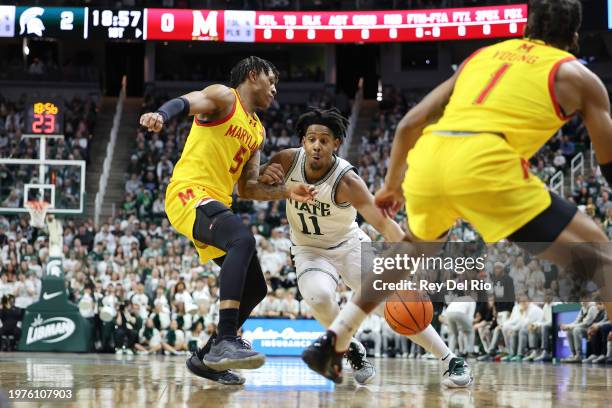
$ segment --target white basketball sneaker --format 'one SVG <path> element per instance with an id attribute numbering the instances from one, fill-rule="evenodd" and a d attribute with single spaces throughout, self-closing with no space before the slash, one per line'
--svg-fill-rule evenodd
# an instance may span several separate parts
<path id="1" fill-rule="evenodd" d="M 463 358 L 459 357 L 454 357 L 449 361 L 448 368 L 443 374 L 441 384 L 448 388 L 464 388 L 468 387 L 473 383 L 474 379 L 470 368 Z"/>

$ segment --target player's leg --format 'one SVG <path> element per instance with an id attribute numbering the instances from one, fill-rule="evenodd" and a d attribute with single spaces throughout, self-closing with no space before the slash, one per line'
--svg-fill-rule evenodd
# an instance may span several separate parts
<path id="1" fill-rule="evenodd" d="M 261 301 L 265 297 L 267 290 L 266 284 L 257 255 L 254 254 L 248 269 L 245 285 L 250 290 L 244 293 L 240 305 L 238 327 L 241 327 L 253 310 Z M 187 360 L 186 365 L 192 373 L 201 377 L 227 385 L 240 385 L 245 382 L 245 378 L 231 370 L 214 370 L 207 366 L 202 361 L 204 357 L 210 350 L 218 334 L 214 333 L 209 339 L 205 346 L 193 353 L 191 357 Z M 222 266 L 226 256 L 213 260 L 220 266 Z"/>
<path id="2" fill-rule="evenodd" d="M 336 290 L 339 279 L 336 269 L 329 260 L 324 257 L 322 253 L 315 248 L 301 247 L 294 246 L 292 249 L 296 269 L 298 288 L 303 298 L 311 309 L 313 315 L 318 322 L 325 327 L 328 327 L 333 321 L 339 312 L 340 308 L 336 300 Z"/>
<path id="3" fill-rule="evenodd" d="M 328 256 L 330 252 L 316 248 L 296 246 L 292 248 L 296 268 L 299 292 L 311 309 L 315 319 L 325 327 L 329 327 L 340 311 L 336 298 L 336 290 L 339 278 L 338 271 L 332 256 Z M 355 380 L 362 385 L 371 381 L 375 375 L 374 367 L 366 358 L 366 350 L 357 339 L 353 338 L 345 355 L 352 367 Z M 345 281 L 350 288 L 350 282 Z"/>
<path id="4" fill-rule="evenodd" d="M 197 207 L 193 231 L 193 238 L 200 242 L 215 247 L 227 252 L 219 275 L 220 281 L 220 299 L 219 322 L 217 328 L 218 336 L 210 350 L 204 357 L 203 361 L 207 366 L 216 370 L 225 370 L 231 368 L 243 368 L 248 369 L 257 368 L 264 364 L 266 356 L 253 350 L 249 346 L 236 336 L 239 322 L 241 302 L 249 267 L 252 258 L 255 252 L 255 240 L 249 229 L 243 224 L 241 219 L 223 204 L 217 201 L 212 200 Z"/>

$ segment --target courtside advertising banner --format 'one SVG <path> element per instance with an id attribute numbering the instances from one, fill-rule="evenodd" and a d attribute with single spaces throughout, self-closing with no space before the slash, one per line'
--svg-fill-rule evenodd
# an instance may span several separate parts
<path id="1" fill-rule="evenodd" d="M 304 349 L 325 332 L 324 328 L 316 320 L 298 319 L 294 320 L 290 319 L 263 319 L 255 318 L 246 320 L 243 326 L 243 338 L 250 342 L 255 350 L 257 350 L 268 356 L 300 356 Z"/>

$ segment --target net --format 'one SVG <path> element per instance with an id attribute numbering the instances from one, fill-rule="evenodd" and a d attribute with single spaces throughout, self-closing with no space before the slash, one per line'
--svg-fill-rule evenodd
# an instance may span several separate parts
<path id="1" fill-rule="evenodd" d="M 30 226 L 38 228 L 45 228 L 45 216 L 50 203 L 43 201 L 27 201 L 25 204 L 26 209 L 27 209 L 30 216 Z"/>

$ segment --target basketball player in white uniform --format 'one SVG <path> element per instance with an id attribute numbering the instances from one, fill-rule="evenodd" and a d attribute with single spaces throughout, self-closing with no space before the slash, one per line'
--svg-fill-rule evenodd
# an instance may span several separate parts
<path id="1" fill-rule="evenodd" d="M 302 147 L 298 149 L 286 149 L 273 156 L 268 164 L 262 168 L 260 182 L 272 184 L 279 183 L 307 183 L 315 186 L 317 193 L 314 205 L 286 200 L 287 217 L 290 225 L 292 246 L 291 253 L 294 258 L 300 293 L 311 308 L 314 316 L 324 327 L 329 327 L 340 310 L 335 297 L 336 288 L 340 277 L 353 291 L 359 290 L 361 283 L 361 243 L 370 241 L 369 237 L 361 230 L 356 222 L 357 211 L 389 242 L 400 242 L 405 234 L 397 223 L 387 217 L 375 206 L 374 198 L 363 181 L 350 163 L 334 154 L 342 143 L 348 122 L 336 108 L 327 110 L 313 109 L 301 116 L 296 124 L 296 131 L 302 141 Z M 372 380 L 376 373 L 373 365 L 366 360 L 364 347 L 354 337 L 346 354 L 357 382 L 363 384 Z M 408 338 L 421 346 L 441 360 L 447 365 L 454 356 L 433 328 L 429 326 L 426 330 Z M 450 387 L 466 387 L 472 382 L 469 369 L 460 373 L 446 370 L 442 383 Z"/>

